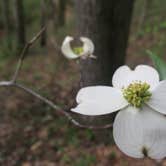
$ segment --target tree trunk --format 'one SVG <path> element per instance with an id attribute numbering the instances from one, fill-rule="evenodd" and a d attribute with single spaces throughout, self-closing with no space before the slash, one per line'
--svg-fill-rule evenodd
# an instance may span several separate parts
<path id="1" fill-rule="evenodd" d="M 60 27 L 64 26 L 65 22 L 65 16 L 66 8 L 67 0 L 59 0 L 59 8 L 58 12 L 59 10 L 58 18 L 58 22 L 60 23 L 58 23 Z"/>
<path id="2" fill-rule="evenodd" d="M 144 0 L 142 6 L 141 5 L 142 10 L 140 14 L 140 17 L 138 21 L 139 21 L 138 24 L 138 30 L 136 31 L 140 32 L 142 29 L 145 23 L 148 18 L 148 11 L 151 7 L 152 1 L 150 0 Z"/>
<path id="3" fill-rule="evenodd" d="M 6 40 L 7 48 L 10 49 L 11 49 L 11 43 L 12 45 L 11 38 L 11 31 L 10 16 L 10 4 L 9 6 L 10 2 L 9 0 L 2 0 L 3 17 L 4 31 L 5 29 Z"/>
<path id="4" fill-rule="evenodd" d="M 129 33 L 129 29 L 130 25 L 134 0 L 85 0 L 75 0 L 77 16 L 77 20 L 78 36 L 84 36 L 88 37 L 92 39 L 95 45 L 95 51 L 94 55 L 97 56 L 97 60 L 92 59 L 82 60 L 81 63 L 81 87 L 97 85 L 107 85 L 111 86 L 111 82 L 112 76 L 115 70 L 120 66 L 124 64 Z M 108 138 L 104 133 L 102 135 L 100 132 L 99 137 L 103 139 L 103 137 Z M 92 122 L 92 118 L 87 118 L 91 120 Z"/>
<path id="5" fill-rule="evenodd" d="M 18 51 L 20 51 L 25 44 L 26 40 L 25 29 L 25 24 L 24 11 L 23 0 L 14 0 L 14 9 L 15 15 L 16 31 L 17 43 Z"/>
<path id="6" fill-rule="evenodd" d="M 129 29 L 131 18 L 134 0 L 103 0 L 105 1 L 97 0 L 84 0 L 80 1 L 76 0 L 76 4 L 78 25 L 78 31 L 81 36 L 86 36 L 92 39 L 95 45 L 95 56 L 97 56 L 97 60 L 89 59 L 81 61 L 82 71 L 81 69 L 82 78 L 81 82 L 82 86 L 99 85 L 111 85 L 111 78 L 113 73 L 117 67 L 124 64 L 129 33 Z"/>
<path id="7" fill-rule="evenodd" d="M 6 34 L 8 39 L 9 39 L 10 35 L 10 29 L 11 31 L 10 26 L 10 15 L 9 4 L 9 0 L 2 0 L 2 6 L 4 18 L 4 25 Z"/>
<path id="8" fill-rule="evenodd" d="M 58 14 L 57 10 L 58 12 L 57 1 L 55 0 L 49 0 L 49 4 L 51 9 L 50 8 L 51 12 L 50 16 L 53 21 L 53 25 L 54 29 L 57 29 L 58 23 Z"/>
<path id="9" fill-rule="evenodd" d="M 46 11 L 46 7 L 45 0 L 41 0 L 41 29 L 44 27 L 46 27 L 47 18 Z M 47 42 L 47 31 L 45 30 L 42 34 L 41 39 L 41 43 L 40 41 L 41 47 L 42 47 L 46 46 Z"/>

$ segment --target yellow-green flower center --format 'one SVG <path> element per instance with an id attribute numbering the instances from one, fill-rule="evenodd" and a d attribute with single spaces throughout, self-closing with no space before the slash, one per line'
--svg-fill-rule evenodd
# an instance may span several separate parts
<path id="1" fill-rule="evenodd" d="M 152 95 L 150 91 L 149 92 L 150 86 L 150 85 L 146 83 L 138 82 L 133 82 L 135 83 L 131 83 L 127 88 L 123 88 L 123 95 L 126 100 L 132 105 L 135 107 L 140 107 L 151 98 Z"/>
<path id="2" fill-rule="evenodd" d="M 83 51 L 83 47 L 74 47 L 73 50 L 74 53 L 78 55 L 82 55 L 80 54 L 83 53 L 84 49 Z"/>

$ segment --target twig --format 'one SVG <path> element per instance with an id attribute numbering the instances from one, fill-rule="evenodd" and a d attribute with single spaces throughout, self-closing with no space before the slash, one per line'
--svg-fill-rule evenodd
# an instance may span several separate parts
<path id="1" fill-rule="evenodd" d="M 74 119 L 73 118 L 68 112 L 69 111 L 64 111 L 62 108 L 51 101 L 44 97 L 32 90 L 20 84 L 14 83 L 13 86 L 14 86 L 21 89 L 39 99 L 51 107 L 57 111 L 58 111 L 64 115 L 75 125 L 82 128 L 97 129 L 109 128 L 112 127 L 112 124 L 108 124 L 104 126 L 92 126 L 80 124 L 79 122 Z"/>
<path id="2" fill-rule="evenodd" d="M 43 27 L 30 41 L 26 44 L 21 53 L 20 56 L 16 69 L 12 80 L 14 82 L 16 82 L 16 80 L 18 76 L 20 69 L 21 71 L 22 64 L 27 52 L 28 52 L 29 48 L 33 45 L 33 43 L 37 41 L 45 30 L 47 28 Z"/>
<path id="3" fill-rule="evenodd" d="M 21 89 L 35 97 L 39 99 L 43 102 L 45 103 L 57 111 L 58 111 L 67 117 L 69 121 L 70 121 L 75 125 L 81 128 L 96 129 L 104 129 L 112 127 L 112 124 L 108 124 L 103 126 L 93 126 L 80 124 L 77 120 L 73 119 L 73 117 L 66 111 L 65 111 L 60 107 L 55 104 L 51 101 L 44 97 L 39 94 L 31 89 L 26 87 L 23 85 L 19 84 L 15 82 L 9 81 L 2 81 L 1 83 L 0 81 L 0 86 L 13 87 L 15 87 Z"/>
<path id="4" fill-rule="evenodd" d="M 34 38 L 27 43 L 23 49 L 23 50 L 18 61 L 18 63 L 16 69 L 14 73 L 14 75 L 11 81 L 2 81 L 0 82 L 0 86 L 11 87 L 15 87 L 21 89 L 35 97 L 39 99 L 43 102 L 50 106 L 52 108 L 61 113 L 68 118 L 68 120 L 72 122 L 75 125 L 81 128 L 98 129 L 104 129 L 112 127 L 112 124 L 108 124 L 103 126 L 93 126 L 81 124 L 71 116 L 71 114 L 67 111 L 66 111 L 48 99 L 29 88 L 21 84 L 17 83 L 17 78 L 22 66 L 22 64 L 26 54 L 31 46 L 42 34 L 45 30 L 45 28 L 43 28 Z"/>

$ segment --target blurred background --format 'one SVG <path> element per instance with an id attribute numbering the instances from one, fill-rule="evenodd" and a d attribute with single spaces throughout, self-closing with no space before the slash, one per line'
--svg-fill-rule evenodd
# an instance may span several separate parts
<path id="1" fill-rule="evenodd" d="M 76 92 L 79 88 L 80 76 L 80 71 L 85 62 L 79 64 L 75 60 L 69 61 L 63 57 L 59 49 L 64 38 L 68 35 L 77 37 L 81 35 L 86 35 L 94 40 L 99 38 L 108 43 L 108 37 L 112 38 L 113 43 L 119 43 L 117 39 L 125 38 L 122 51 L 126 53 L 124 57 L 127 64 L 132 67 L 141 63 L 153 65 L 146 52 L 147 48 L 159 55 L 166 59 L 166 21 L 165 17 L 166 5 L 166 0 L 143 0 L 120 2 L 121 6 L 113 2 L 111 10 L 102 4 L 98 7 L 93 6 L 94 0 L 79 0 L 49 0 L 0 0 L 0 80 L 9 80 L 12 76 L 19 58 L 19 54 L 26 43 L 45 25 L 47 29 L 29 51 L 24 61 L 23 67 L 19 75 L 18 82 L 24 84 L 68 110 L 74 105 Z M 5 166 L 108 166 L 112 165 L 119 166 L 151 166 L 156 165 L 155 162 L 149 159 L 140 160 L 132 159 L 122 154 L 114 144 L 112 140 L 111 128 L 106 130 L 107 135 L 102 131 L 95 131 L 87 129 L 80 129 L 71 124 L 65 117 L 59 114 L 48 106 L 30 95 L 20 90 L 13 88 L 1 88 L 0 89 L 0 165 Z M 115 49 L 111 47 L 104 48 L 103 43 L 101 48 L 97 47 L 96 55 L 100 58 L 102 51 L 106 58 L 109 51 L 114 64 L 114 59 L 121 63 L 120 59 L 116 57 Z M 127 15 L 126 18 L 132 17 L 127 22 L 125 35 L 118 36 L 123 30 L 123 23 L 116 21 L 121 19 L 120 15 Z M 105 26 L 106 18 L 110 18 L 108 20 L 113 22 L 110 26 L 117 25 L 109 31 L 115 31 L 108 35 L 102 32 L 109 29 L 102 27 L 103 31 L 99 25 Z M 94 13 L 97 13 L 97 18 L 100 17 L 99 22 L 94 21 L 100 28 L 96 30 L 92 24 Z M 115 16 L 109 17 L 107 12 L 102 14 L 103 7 L 105 11 L 115 11 Z M 90 83 L 85 80 L 83 82 L 83 86 L 95 84 L 93 79 Z M 165 166 L 166 162 L 163 161 L 161 165 Z M 111 74 L 116 66 L 111 68 Z M 83 124 L 88 119 L 83 118 Z M 93 37 L 96 31 L 98 36 Z M 87 73 L 92 71 L 89 67 Z M 101 82 L 96 79 L 95 83 Z M 115 0 L 109 0 L 108 7 L 110 2 Z M 93 12 L 100 9 L 100 12 Z M 120 45 L 116 45 L 118 50 Z M 130 33 L 127 32 L 130 27 Z M 105 85 L 108 82 L 106 78 Z"/>

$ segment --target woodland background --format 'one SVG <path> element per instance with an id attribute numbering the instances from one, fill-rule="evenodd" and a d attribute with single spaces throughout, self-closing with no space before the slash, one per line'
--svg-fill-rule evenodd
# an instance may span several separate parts
<path id="1" fill-rule="evenodd" d="M 10 79 L 16 66 L 19 56 L 21 50 L 27 41 L 31 39 L 43 26 L 46 26 L 46 30 L 36 44 L 31 48 L 24 61 L 23 67 L 19 76 L 19 82 L 24 84 L 68 110 L 75 105 L 75 96 L 80 86 L 80 69 L 81 71 L 81 82 L 82 86 L 98 84 L 108 84 L 114 69 L 125 62 L 132 67 L 138 64 L 146 64 L 153 65 L 145 50 L 150 50 L 166 59 L 166 20 L 165 16 L 166 6 L 166 0 L 138 0 L 134 1 L 130 0 L 125 1 L 121 0 L 106 0 L 100 3 L 95 3 L 95 0 L 74 0 L 0 0 L 0 80 Z M 108 166 L 112 165 L 117 166 L 152 166 L 156 163 L 149 159 L 140 160 L 132 159 L 121 153 L 113 143 L 112 138 L 111 129 L 97 131 L 86 129 L 81 129 L 71 124 L 66 118 L 49 107 L 45 104 L 22 91 L 14 88 L 7 89 L 0 87 L 0 165 L 5 166 Z M 59 49 L 63 40 L 66 35 L 71 35 L 77 37 L 81 35 L 91 37 L 97 47 L 95 54 L 101 59 L 100 64 L 96 64 L 88 60 L 83 61 L 79 64 L 74 61 L 69 61 L 62 56 Z M 73 115 L 77 119 L 81 119 L 81 123 L 98 123 L 99 119 L 94 117 L 93 119 L 84 118 Z M 111 120 L 110 116 L 102 118 L 105 120 L 100 123 Z M 165 166 L 166 162 L 164 160 L 161 165 Z"/>

